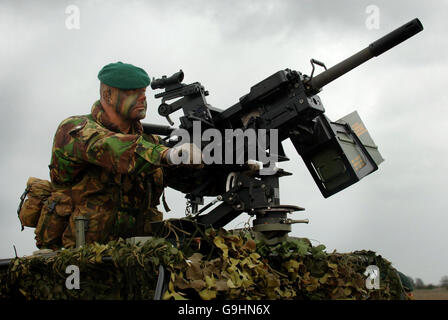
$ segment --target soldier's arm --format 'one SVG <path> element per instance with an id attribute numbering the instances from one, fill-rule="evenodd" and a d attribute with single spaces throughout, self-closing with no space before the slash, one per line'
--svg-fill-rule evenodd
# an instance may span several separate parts
<path id="1" fill-rule="evenodd" d="M 124 174 L 150 169 L 156 166 L 162 165 L 162 156 L 168 148 L 162 145 L 145 140 L 142 136 L 138 135 L 116 133 L 100 126 L 94 122 L 85 119 L 79 123 L 73 122 L 62 123 L 56 135 L 62 138 L 56 140 L 55 151 L 59 156 L 71 158 L 71 160 L 78 162 L 85 161 L 105 168 L 113 172 Z"/>

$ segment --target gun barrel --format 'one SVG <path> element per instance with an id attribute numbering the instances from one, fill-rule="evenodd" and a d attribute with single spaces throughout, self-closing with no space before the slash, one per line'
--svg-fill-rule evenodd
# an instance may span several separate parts
<path id="1" fill-rule="evenodd" d="M 153 134 L 165 136 L 170 136 L 171 132 L 175 130 L 175 128 L 168 126 L 164 125 L 160 125 L 147 123 L 142 123 L 143 129 L 146 134 Z"/>
<path id="2" fill-rule="evenodd" d="M 423 24 L 416 18 L 398 28 L 372 43 L 367 47 L 318 75 L 312 78 L 309 84 L 311 88 L 311 91 L 317 91 L 329 83 L 336 79 L 370 59 L 379 55 L 392 48 L 423 30 Z"/>

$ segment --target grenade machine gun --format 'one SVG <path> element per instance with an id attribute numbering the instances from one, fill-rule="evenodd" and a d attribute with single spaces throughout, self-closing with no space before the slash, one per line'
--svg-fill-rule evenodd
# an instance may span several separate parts
<path id="1" fill-rule="evenodd" d="M 289 69 L 281 70 L 251 87 L 250 92 L 239 99 L 237 103 L 223 111 L 208 104 L 206 100 L 208 93 L 200 83 L 182 84 L 184 75 L 182 70 L 168 77 L 153 80 L 150 86 L 154 89 L 165 89 L 155 98 L 163 98 L 158 110 L 160 115 L 166 117 L 171 126 L 143 124 L 145 132 L 165 136 L 169 146 L 179 143 L 179 139 L 168 140 L 168 136 L 177 134 L 169 115 L 182 108 L 184 114 L 180 119 L 180 128 L 187 131 L 194 141 L 195 129 L 200 137 L 206 129 L 218 130 L 223 138 L 227 129 L 240 130 L 234 137 L 242 136 L 242 131 L 252 130 L 260 142 L 260 132 L 276 132 L 275 137 L 279 144 L 274 153 L 272 135 L 259 144 L 256 159 L 249 159 L 263 162 L 261 155 L 267 155 L 279 162 L 288 160 L 280 142 L 289 138 L 302 159 L 322 194 L 326 198 L 350 186 L 378 169 L 383 158 L 356 111 L 333 123 L 324 113 L 325 109 L 318 94 L 324 86 L 370 59 L 383 53 L 423 30 L 423 26 L 418 19 L 414 19 L 379 39 L 357 53 L 328 69 L 323 62 L 311 59 L 312 71 L 310 76 Z M 252 230 L 274 243 L 283 239 L 291 230 L 291 224 L 309 221 L 288 219 L 287 213 L 304 209 L 297 206 L 281 205 L 279 197 L 279 178 L 291 174 L 275 167 L 269 174 L 247 174 L 247 164 L 236 161 L 232 164 L 207 164 L 200 170 L 188 170 L 176 175 L 176 186 L 186 186 L 177 188 L 185 193 L 191 209 L 186 219 L 178 219 L 184 229 L 188 223 L 216 228 L 223 227 L 244 212 L 254 217 Z M 249 156 L 248 145 L 238 143 L 233 149 L 233 160 Z M 218 196 L 214 200 L 199 210 L 205 196 Z M 221 152 L 231 142 L 226 140 L 214 150 Z M 204 150 L 210 142 L 203 139 L 196 144 Z M 321 74 L 314 75 L 316 65 L 326 69 Z M 273 166 L 265 161 L 262 167 Z M 194 123 L 201 125 L 198 130 Z M 217 202 L 222 202 L 212 209 Z"/>

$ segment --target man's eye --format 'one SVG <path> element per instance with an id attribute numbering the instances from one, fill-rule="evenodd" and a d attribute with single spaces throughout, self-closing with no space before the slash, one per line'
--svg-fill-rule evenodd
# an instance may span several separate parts
<path id="1" fill-rule="evenodd" d="M 125 94 L 128 95 L 140 94 L 145 93 L 145 90 L 139 89 L 131 89 L 127 90 L 124 90 Z"/>

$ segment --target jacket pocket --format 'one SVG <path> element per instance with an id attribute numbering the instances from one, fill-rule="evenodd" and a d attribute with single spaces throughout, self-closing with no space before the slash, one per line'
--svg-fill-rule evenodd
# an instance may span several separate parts
<path id="1" fill-rule="evenodd" d="M 36 227 L 40 216 L 43 205 L 47 198 L 50 196 L 53 189 L 51 182 L 47 180 L 37 179 L 39 178 L 30 177 L 27 182 L 27 186 L 24 192 L 21 197 L 21 201 L 18 210 L 18 215 L 22 225 L 22 231 L 24 226 L 31 227 Z"/>
<path id="2" fill-rule="evenodd" d="M 36 236 L 36 245 L 40 248 L 47 248 L 56 249 L 62 247 L 62 235 L 68 224 L 69 217 L 72 212 L 72 202 L 70 197 L 63 193 L 57 191 L 52 193 L 50 197 L 44 202 L 36 228 L 35 232 Z"/>

